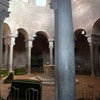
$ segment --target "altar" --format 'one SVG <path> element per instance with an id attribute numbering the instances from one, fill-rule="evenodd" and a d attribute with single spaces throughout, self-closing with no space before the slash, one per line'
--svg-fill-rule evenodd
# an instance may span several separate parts
<path id="1" fill-rule="evenodd" d="M 54 65 L 47 64 L 45 65 L 44 66 L 44 73 L 47 79 L 48 78 L 54 78 L 55 74 L 54 76 L 55 72 L 54 74 Z"/>

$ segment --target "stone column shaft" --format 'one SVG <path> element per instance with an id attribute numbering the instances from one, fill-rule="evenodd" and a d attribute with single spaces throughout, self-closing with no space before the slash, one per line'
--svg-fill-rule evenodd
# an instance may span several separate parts
<path id="1" fill-rule="evenodd" d="M 100 45 L 96 44 L 95 49 L 95 57 L 96 61 L 95 59 L 96 63 L 95 61 L 96 65 L 96 67 L 95 65 L 96 69 L 96 75 L 99 76 L 100 75 L 99 70 L 99 46 Z"/>
<path id="2" fill-rule="evenodd" d="M 4 9 L 8 9 L 8 5 L 9 5 L 7 0 L 6 1 L 2 0 L 0 0 L 0 7 L 1 9 L 0 10 L 3 10 L 1 11 L 0 12 L 0 98 L 1 96 L 1 83 L 2 85 L 1 80 L 1 74 L 2 60 L 2 47 L 3 41 L 2 43 L 3 37 L 3 28 L 5 16 L 6 18 L 8 14 L 9 15 L 7 11 Z"/>
<path id="3" fill-rule="evenodd" d="M 51 4 L 50 5 L 51 9 L 55 9 L 54 10 L 55 17 L 54 15 L 55 21 L 54 19 L 55 23 L 54 21 L 55 25 L 55 47 L 54 52 L 55 54 L 54 59 L 55 61 L 54 60 L 55 70 L 55 100 L 58 100 L 58 94 L 59 96 L 58 89 L 58 85 L 59 87 L 58 82 L 59 77 L 58 70 L 58 36 L 57 38 L 58 30 L 58 13 L 57 4 L 57 0 L 51 0 Z"/>
<path id="4" fill-rule="evenodd" d="M 31 52 L 32 44 L 32 40 L 28 40 L 27 45 L 26 43 L 27 47 L 27 51 L 26 49 L 27 53 L 27 61 L 28 73 L 29 75 L 31 72 Z"/>
<path id="5" fill-rule="evenodd" d="M 3 20 L 0 20 L 0 60 L 1 58 L 0 63 L 0 70 L 2 66 L 2 47 L 3 41 L 2 43 L 3 37 Z"/>
<path id="6" fill-rule="evenodd" d="M 55 69 L 57 73 L 57 78 L 56 76 L 58 84 L 55 85 L 57 85 L 56 88 L 58 94 L 55 95 L 59 97 L 56 97 L 56 100 L 75 100 L 76 98 L 76 93 L 75 95 L 76 90 L 75 89 L 76 85 L 75 80 L 75 64 L 74 47 L 74 38 L 72 22 L 72 15 L 71 4 L 71 0 L 57 0 L 57 8 L 56 13 L 57 21 L 56 26 L 57 30 L 55 35 L 56 41 L 55 41 L 57 45 L 55 52 L 56 55 L 55 55 L 57 59 L 55 59 L 55 66 L 58 68 L 55 68 Z M 56 52 L 57 49 L 57 54 Z"/>
<path id="7" fill-rule="evenodd" d="M 13 71 L 12 70 L 12 65 L 13 53 L 13 45 L 10 45 L 10 49 L 9 62 L 9 72 Z"/>
<path id="8" fill-rule="evenodd" d="M 4 64 L 6 69 L 8 69 L 7 62 L 8 64 L 8 44 L 5 44 L 5 64 Z"/>
<path id="9" fill-rule="evenodd" d="M 1 80 L 1 74 L 2 62 L 2 49 L 3 51 L 2 47 L 3 41 L 2 43 L 3 37 L 3 20 L 0 20 L 0 98 L 1 96 L 1 89 L 2 81 L 1 83 L 2 78 Z"/>
<path id="10" fill-rule="evenodd" d="M 50 63 L 52 66 L 53 62 L 53 49 L 54 45 L 53 47 L 53 41 L 49 41 L 49 46 L 50 58 Z"/>
<path id="11" fill-rule="evenodd" d="M 91 65 L 91 76 L 95 76 L 94 69 L 94 63 L 93 56 L 94 52 L 93 54 L 94 49 L 93 51 L 93 46 L 92 37 L 88 37 L 88 41 L 90 46 L 90 53 Z"/>
<path id="12" fill-rule="evenodd" d="M 31 72 L 31 47 L 28 47 L 28 74 L 32 73 Z"/>
<path id="13" fill-rule="evenodd" d="M 8 11 L 5 10 L 5 8 L 8 8 L 8 1 L 0 0 L 1 8 L 2 6 L 2 11 L 0 11 L 0 60 L 1 58 L 0 62 L 0 70 L 1 68 L 2 66 L 2 47 L 3 41 L 2 43 L 3 37 L 3 28 L 5 16 L 6 17 L 10 16 L 9 15 Z M 0 75 L 1 74 L 1 70 L 0 71 Z"/>
<path id="14" fill-rule="evenodd" d="M 12 67 L 13 61 L 13 47 L 15 44 L 15 37 L 13 36 L 11 36 L 9 46 L 10 47 L 9 54 L 9 72 L 13 71 Z"/>

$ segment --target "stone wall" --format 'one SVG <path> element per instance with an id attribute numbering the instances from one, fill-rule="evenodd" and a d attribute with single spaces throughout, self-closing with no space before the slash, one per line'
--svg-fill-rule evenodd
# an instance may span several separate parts
<path id="1" fill-rule="evenodd" d="M 33 36 L 33 34 L 34 34 L 39 31 L 43 31 L 43 32 L 47 33 L 47 34 L 50 38 L 54 37 L 54 12 L 51 8 L 50 10 L 50 4 L 49 6 L 50 1 L 48 0 L 47 1 L 47 5 L 45 7 L 41 7 L 37 6 L 36 7 L 35 0 L 31 0 L 27 3 L 22 0 L 11 0 L 10 2 L 10 6 L 9 11 L 11 12 L 9 18 L 8 17 L 5 21 L 6 24 L 7 22 L 10 27 L 12 32 L 12 34 L 16 34 L 14 33 L 17 29 L 21 28 L 25 29 L 27 31 L 28 35 Z"/>

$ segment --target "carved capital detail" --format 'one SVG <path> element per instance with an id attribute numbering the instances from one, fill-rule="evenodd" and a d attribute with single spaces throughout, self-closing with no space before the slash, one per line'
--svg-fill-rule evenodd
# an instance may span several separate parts
<path id="1" fill-rule="evenodd" d="M 100 45 L 100 36 L 98 35 L 92 34 L 91 36 L 87 38 L 88 42 L 93 44 L 94 45 Z"/>
<path id="2" fill-rule="evenodd" d="M 0 20 L 4 20 L 6 18 L 4 17 L 9 17 L 9 12 L 5 10 L 2 10 L 0 13 Z"/>
<path id="3" fill-rule="evenodd" d="M 52 9 L 57 10 L 57 0 L 51 0 L 50 7 Z"/>

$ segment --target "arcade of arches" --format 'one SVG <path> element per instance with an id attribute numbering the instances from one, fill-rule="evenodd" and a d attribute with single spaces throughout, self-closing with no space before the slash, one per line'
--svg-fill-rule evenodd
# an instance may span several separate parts
<path id="1" fill-rule="evenodd" d="M 47 33 L 40 31 L 36 32 L 34 36 L 30 38 L 25 30 L 26 29 L 19 28 L 17 31 L 17 32 L 16 36 L 13 36 L 6 33 L 10 32 L 10 26 L 9 28 L 8 24 L 4 23 L 3 36 L 3 56 L 3 67 L 8 68 L 6 69 L 11 70 L 14 68 L 21 67 L 26 67 L 26 69 L 30 70 L 36 68 L 43 68 L 43 65 L 48 63 L 50 64 L 54 64 L 54 39 L 49 39 L 47 35 Z M 79 73 L 93 74 L 99 76 L 100 74 L 100 37 L 100 19 L 98 19 L 94 24 L 93 28 L 93 32 L 91 36 L 88 36 L 85 30 L 86 29 L 78 29 L 74 32 L 75 50 L 75 60 L 76 72 Z M 13 61 L 9 61 L 12 57 Z M 92 63 L 91 65 L 91 61 L 92 59 Z M 10 51 L 11 50 L 13 51 Z M 12 67 L 13 65 L 13 68 Z M 91 67 L 92 66 L 94 67 Z"/>
<path id="2" fill-rule="evenodd" d="M 54 64 L 54 47 L 55 35 L 56 35 L 54 31 L 54 11 L 56 8 L 55 4 L 53 0 L 51 2 L 51 8 L 53 8 L 54 9 L 50 9 L 49 0 L 47 0 L 46 5 L 45 7 L 39 7 L 34 4 L 36 3 L 30 0 L 25 3 L 23 0 L 19 2 L 15 1 L 9 1 L 9 9 L 11 12 L 9 17 L 4 20 L 3 29 L 3 60 L 2 67 L 4 67 L 8 69 L 8 71 L 10 71 L 18 67 L 25 67 L 30 74 L 32 68 L 43 68 L 43 65 L 48 63 L 50 64 Z M 86 73 L 99 76 L 100 72 L 100 48 L 99 44 L 100 26 L 100 18 L 96 17 L 94 22 L 94 20 L 89 23 L 90 27 L 86 26 L 85 27 L 84 22 L 80 24 L 80 23 L 81 22 L 85 20 L 84 18 L 79 19 L 79 14 L 77 11 L 79 6 L 78 3 L 79 3 L 81 7 L 83 7 L 82 3 L 81 5 L 82 0 L 77 2 L 74 1 L 76 0 L 72 0 L 72 8 L 74 28 L 74 38 L 75 48 L 74 46 L 75 52 L 75 62 L 76 72 L 79 73 Z M 96 6 L 96 2 L 95 1 L 93 5 L 92 1 L 89 5 Z M 13 6 L 15 2 L 16 3 L 16 7 L 11 6 L 12 4 Z M 80 11 L 83 12 L 82 8 L 81 9 L 80 7 Z M 86 9 L 85 13 L 89 13 Z M 20 15 L 20 17 L 18 16 L 15 18 L 16 15 Z M 24 10 L 21 13 L 20 10 Z M 21 4 L 22 5 L 24 6 L 22 8 Z M 28 13 L 26 16 L 26 12 Z M 89 15 L 87 18 L 90 17 Z M 78 25 L 77 22 L 78 24 L 77 20 L 79 23 Z M 36 12 L 38 12 L 40 13 L 36 13 Z M 80 13 L 81 14 L 83 14 L 84 13 Z M 84 4 L 86 3 L 85 1 Z M 87 9 L 91 9 L 89 8 L 88 8 Z M 96 12 L 98 11 L 97 9 Z M 26 17 L 23 16 L 25 15 Z M 35 12 L 35 16 L 34 15 Z"/>
<path id="3" fill-rule="evenodd" d="M 3 33 L 3 38 L 1 35 L 0 42 L 1 46 L 0 51 L 0 58 L 4 57 L 3 58 L 1 62 L 0 60 L 0 65 L 4 68 L 6 68 L 9 72 L 17 68 L 23 67 L 27 69 L 27 73 L 30 74 L 32 69 L 43 69 L 44 65 L 44 64 L 48 64 L 52 65 L 55 64 L 55 88 L 56 100 L 66 100 L 66 98 L 69 100 L 75 100 L 75 66 L 76 68 L 76 73 L 83 73 L 95 76 L 100 76 L 100 18 L 99 11 L 98 6 L 99 8 L 100 1 L 96 0 L 87 1 L 81 0 L 76 2 L 76 0 L 72 0 L 72 6 L 71 4 L 71 0 L 51 0 L 50 4 L 50 0 L 47 0 L 45 7 L 39 7 L 35 5 L 34 0 L 29 0 L 29 2 L 23 2 L 23 0 L 0 0 L 0 28 L 1 28 L 0 32 Z M 8 9 L 12 13 L 8 14 Z M 73 19 L 73 25 L 72 22 L 72 17 Z M 2 49 L 2 45 L 3 47 L 3 52 Z M 7 17 L 6 19 L 4 18 Z M 74 56 L 75 53 L 75 58 Z M 55 61 L 54 59 L 55 56 Z M 54 26 L 55 23 L 55 27 Z"/>
<path id="4" fill-rule="evenodd" d="M 4 23 L 4 29 L 3 34 L 4 32 L 3 37 L 4 35 L 3 42 L 4 40 L 3 45 L 3 66 L 1 67 L 4 67 L 8 69 L 8 71 L 10 71 L 14 69 L 14 68 L 18 68 L 22 67 L 28 69 L 26 70 L 31 71 L 31 69 L 37 68 L 35 69 L 40 69 L 42 68 L 43 70 L 43 65 L 46 64 L 53 64 L 54 60 L 53 62 L 53 56 L 54 52 L 53 54 L 54 43 L 53 45 L 54 40 L 52 39 L 48 39 L 48 37 L 46 33 L 41 31 L 35 33 L 34 37 L 32 37 L 30 38 L 25 30 L 20 28 L 17 31 L 17 32 L 16 36 L 12 36 L 11 34 L 11 36 L 4 33 L 10 32 L 9 31 L 11 30 L 7 30 L 7 25 L 8 24 Z M 8 32 L 5 32 L 6 31 Z"/>
<path id="5" fill-rule="evenodd" d="M 100 19 L 98 19 L 94 24 L 92 31 L 92 32 L 91 36 L 88 36 L 88 35 L 84 29 L 79 29 L 74 32 L 75 38 L 75 58 L 76 72 L 79 72 L 84 71 L 82 72 L 90 75 L 93 74 L 91 75 L 95 76 L 93 75 L 100 76 L 100 33 L 99 35 L 100 31 Z"/>

